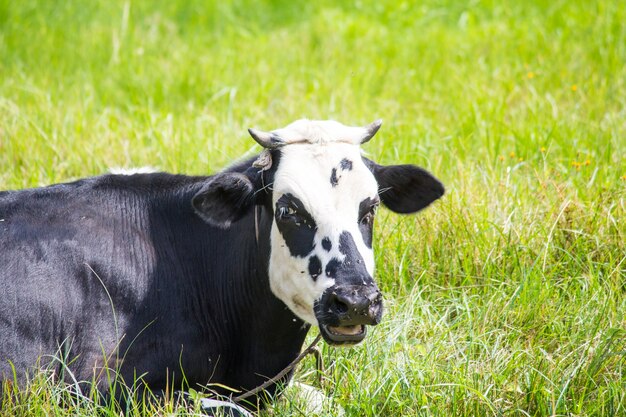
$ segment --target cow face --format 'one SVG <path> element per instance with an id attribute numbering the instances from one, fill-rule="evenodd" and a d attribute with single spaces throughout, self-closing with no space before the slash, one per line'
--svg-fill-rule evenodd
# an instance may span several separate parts
<path id="1" fill-rule="evenodd" d="M 379 203 L 377 182 L 362 160 L 358 146 L 344 143 L 333 143 L 325 145 L 306 144 L 284 147 L 273 183 L 274 222 L 271 233 L 271 251 L 269 269 L 270 285 L 275 295 L 286 303 L 294 313 L 307 322 L 319 325 L 333 341 L 361 340 L 365 333 L 365 324 L 377 324 L 381 317 L 382 305 L 380 293 L 373 279 L 374 263 L 372 248 L 372 230 L 374 213 Z"/>
<path id="2" fill-rule="evenodd" d="M 269 276 L 271 291 L 303 320 L 318 326 L 326 341 L 332 344 L 355 344 L 365 337 L 367 325 L 376 325 L 382 317 L 382 297 L 374 280 L 374 258 L 372 248 L 372 233 L 375 214 L 380 202 L 395 212 L 410 213 L 422 209 L 443 194 L 443 187 L 435 178 L 420 168 L 408 165 L 382 167 L 362 157 L 360 146 L 374 135 L 380 126 L 378 121 L 364 128 L 348 127 L 332 121 L 323 122 L 302 120 L 272 132 L 249 131 L 255 140 L 275 154 L 279 151 L 278 165 L 271 168 L 272 176 L 260 184 L 248 175 L 232 173 L 217 179 L 220 192 L 207 199 L 202 190 L 194 199 L 196 210 L 211 223 L 225 226 L 240 217 L 254 202 L 252 197 L 257 191 L 271 189 L 270 207 L 273 213 L 270 235 Z M 266 150 L 255 165 L 260 173 L 272 165 L 271 153 Z M 213 202 L 216 198 L 231 201 L 226 205 Z"/>

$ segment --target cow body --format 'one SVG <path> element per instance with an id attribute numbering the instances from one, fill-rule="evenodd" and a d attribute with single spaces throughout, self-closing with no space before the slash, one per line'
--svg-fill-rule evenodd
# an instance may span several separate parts
<path id="1" fill-rule="evenodd" d="M 157 173 L 102 176 L 44 188 L 0 193 L 0 380 L 10 380 L 45 366 L 65 381 L 93 383 L 106 395 L 115 378 L 130 386 L 138 381 L 153 391 L 184 388 L 209 389 L 225 394 L 224 386 L 249 391 L 277 374 L 297 356 L 310 326 L 316 324 L 329 344 L 355 344 L 364 339 L 367 325 L 376 325 L 382 317 L 382 297 L 373 279 L 372 224 L 379 201 L 398 213 L 419 211 L 443 194 L 443 187 L 434 177 L 417 167 L 406 165 L 382 167 L 362 157 L 358 146 L 376 133 L 380 123 L 364 128 L 349 128 L 334 122 L 300 121 L 276 132 L 249 132 L 266 149 L 258 159 L 250 159 L 208 178 Z M 272 395 L 279 385 L 273 384 L 266 391 Z"/>
<path id="2" fill-rule="evenodd" d="M 79 381 L 100 381 L 102 389 L 107 389 L 105 367 L 118 370 L 126 383 L 132 383 L 135 375 L 140 375 L 150 387 L 165 388 L 166 380 L 180 387 L 183 376 L 191 383 L 206 385 L 212 381 L 236 388 L 252 389 L 283 369 L 299 351 L 308 327 L 271 293 L 267 276 L 268 239 L 257 242 L 254 237 L 255 220 L 252 212 L 226 230 L 209 225 L 196 216 L 188 201 L 210 178 L 187 177 L 164 174 L 140 174 L 131 176 L 109 175 L 41 189 L 6 193 L 0 197 L 0 273 L 4 295 L 0 301 L 0 374 L 4 378 L 12 375 L 11 365 L 22 372 L 46 361 L 60 375 L 66 373 L 59 360 L 70 363 L 73 377 Z M 258 224 L 269 237 L 268 213 L 261 209 Z"/>

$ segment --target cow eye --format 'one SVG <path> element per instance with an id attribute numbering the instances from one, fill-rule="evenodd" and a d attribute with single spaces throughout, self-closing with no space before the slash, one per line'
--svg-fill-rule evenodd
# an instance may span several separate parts
<path id="1" fill-rule="evenodd" d="M 300 228 L 301 227 L 311 229 L 316 229 L 316 223 L 304 207 L 301 201 L 294 197 L 288 194 L 286 194 L 279 198 L 276 204 L 275 215 L 275 221 L 291 228 L 295 227 Z"/>
<path id="2" fill-rule="evenodd" d="M 378 207 L 378 205 L 373 205 L 368 212 L 364 215 L 362 217 L 359 222 L 360 224 L 365 225 L 372 225 L 374 220 L 375 215 Z"/>
<path id="3" fill-rule="evenodd" d="M 292 207 L 288 206 L 284 206 L 279 208 L 278 212 L 280 217 L 283 218 L 296 215 L 297 211 Z"/>
<path id="4" fill-rule="evenodd" d="M 289 206 L 284 206 L 279 208 L 278 212 L 278 216 L 281 221 L 287 221 L 294 222 L 298 224 L 302 222 L 301 216 L 299 215 L 297 210 L 293 207 Z"/>

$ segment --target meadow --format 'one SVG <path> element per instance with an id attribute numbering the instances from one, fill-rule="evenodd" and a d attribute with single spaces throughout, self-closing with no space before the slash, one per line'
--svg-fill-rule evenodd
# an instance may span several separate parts
<path id="1" fill-rule="evenodd" d="M 326 415 L 335 415 L 338 404 L 349 416 L 626 416 L 626 3 L 620 0 L 484 1 L 425 0 L 420 2 L 388 0 L 368 1 L 241 0 L 69 1 L 0 0 L 0 189 L 35 187 L 104 173 L 111 167 L 148 166 L 175 173 L 207 174 L 260 149 L 247 135 L 248 126 L 272 130 L 299 118 L 330 119 L 361 126 L 379 118 L 385 120 L 379 134 L 363 148 L 378 163 L 415 163 L 434 173 L 447 186 L 444 198 L 416 216 L 405 217 L 379 210 L 375 231 L 377 279 L 385 295 L 386 316 L 361 345 L 351 349 L 322 348 L 327 366 L 321 388 L 330 399 Z M 87 397 L 58 402 L 67 392 L 42 376 L 34 378 L 26 392 L 2 395 L 1 416 L 119 415 L 119 411 L 92 403 Z M 298 400 L 287 394 L 261 416 L 307 415 Z M 312 360 L 306 360 L 294 379 L 319 387 Z M 182 409 L 163 408 L 147 412 L 138 406 L 129 415 L 188 414 Z"/>

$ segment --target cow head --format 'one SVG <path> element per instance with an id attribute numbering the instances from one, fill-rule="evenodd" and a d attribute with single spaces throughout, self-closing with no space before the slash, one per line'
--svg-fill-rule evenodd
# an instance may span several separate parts
<path id="1" fill-rule="evenodd" d="M 268 132 L 250 129 L 250 134 L 265 149 L 252 168 L 244 173 L 227 172 L 218 175 L 194 197 L 193 205 L 198 213 L 209 222 L 221 227 L 227 227 L 246 213 L 255 204 L 264 204 L 273 214 L 270 236 L 269 278 L 271 290 L 302 320 L 318 326 L 325 340 L 332 344 L 353 344 L 364 339 L 367 325 L 376 325 L 382 317 L 382 296 L 374 280 L 374 259 L 372 247 L 372 233 L 375 214 L 380 203 L 397 213 L 412 213 L 422 209 L 443 195 L 444 189 L 440 182 L 421 168 L 410 165 L 381 166 L 363 157 L 359 146 L 373 137 L 380 127 L 380 120 L 365 127 L 349 127 L 333 121 L 298 120 L 284 128 Z M 265 193 L 267 199 L 258 198 Z"/>

